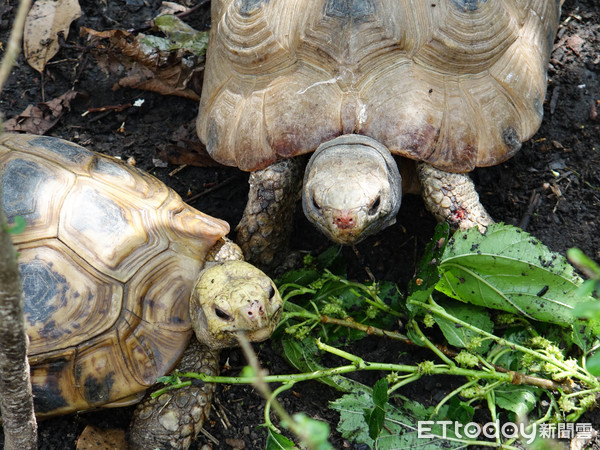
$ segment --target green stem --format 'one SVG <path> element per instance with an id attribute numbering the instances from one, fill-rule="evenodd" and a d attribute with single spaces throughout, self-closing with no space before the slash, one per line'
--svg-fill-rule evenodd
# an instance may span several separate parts
<path id="1" fill-rule="evenodd" d="M 270 429 L 276 433 L 280 433 L 279 429 L 271 422 L 270 416 L 271 406 L 277 395 L 285 391 L 290 389 L 295 385 L 294 381 L 289 383 L 285 383 L 273 391 L 271 395 L 268 399 L 265 405 L 264 414 L 265 425 Z"/>
<path id="2" fill-rule="evenodd" d="M 596 388 L 592 389 L 584 390 L 567 394 L 564 395 L 564 398 L 577 397 L 582 397 L 589 394 L 594 394 L 600 392 L 600 388 Z"/>
<path id="3" fill-rule="evenodd" d="M 511 342 L 480 329 L 449 314 L 441 307 L 435 303 L 430 295 L 428 304 L 414 300 L 409 300 L 410 303 L 425 309 L 432 313 L 447 319 L 465 328 L 491 339 L 499 344 L 521 352 L 525 353 L 554 365 L 562 369 L 573 376 L 578 378 L 591 386 L 600 386 L 595 377 L 589 375 L 581 370 L 574 372 L 572 367 L 568 366 L 562 362 L 544 355 L 536 351 L 513 342 Z"/>
<path id="4" fill-rule="evenodd" d="M 394 391 L 419 379 L 422 375 L 421 373 L 417 373 L 415 374 L 407 377 L 391 386 L 388 390 L 388 396 L 392 394 Z"/>
<path id="5" fill-rule="evenodd" d="M 441 407 L 448 401 L 453 397 L 458 394 L 465 389 L 466 389 L 478 383 L 479 379 L 474 379 L 460 386 L 445 396 L 436 406 L 433 415 L 437 415 L 438 414 Z"/>
<path id="6" fill-rule="evenodd" d="M 344 374 L 356 371 L 379 371 L 413 373 L 421 373 L 420 366 L 415 366 L 385 363 L 366 362 L 359 358 L 355 358 L 360 361 L 352 365 L 340 366 L 335 368 L 297 374 L 277 375 L 270 375 L 260 378 L 267 383 L 282 383 L 303 381 Z M 490 379 L 510 383 L 513 376 L 508 373 L 490 372 L 486 372 L 456 367 L 449 367 L 446 365 L 438 365 L 430 368 L 427 372 L 428 375 L 449 375 L 471 377 L 477 377 L 481 379 Z M 186 372 L 176 374 L 180 377 L 199 379 L 205 382 L 213 382 L 233 384 L 250 384 L 256 380 L 256 377 L 238 377 L 210 376 L 203 373 Z"/>
<path id="7" fill-rule="evenodd" d="M 412 327 L 419 337 L 431 351 L 435 353 L 439 358 L 451 367 L 455 366 L 454 361 L 449 358 L 434 345 L 424 334 L 421 330 L 416 321 L 412 320 L 411 323 Z"/>
<path id="8" fill-rule="evenodd" d="M 486 397 L 488 408 L 490 412 L 491 417 L 491 421 L 495 423 L 497 419 L 497 415 L 495 399 L 495 395 L 494 391 L 489 391 L 486 396 Z M 501 445 L 501 440 L 499 434 L 496 434 L 495 438 L 497 443 Z"/>

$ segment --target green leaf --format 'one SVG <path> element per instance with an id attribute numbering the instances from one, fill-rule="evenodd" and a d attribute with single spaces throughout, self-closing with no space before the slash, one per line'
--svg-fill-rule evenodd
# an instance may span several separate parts
<path id="1" fill-rule="evenodd" d="M 592 321 L 582 320 L 578 320 L 573 324 L 571 336 L 573 341 L 579 348 L 585 352 L 589 351 L 597 345 L 599 341 L 598 337 L 600 336 L 600 319 L 596 319 Z"/>
<path id="2" fill-rule="evenodd" d="M 174 384 L 177 380 L 177 378 L 173 375 L 166 375 L 168 376 L 164 376 L 157 378 L 157 382 L 159 383 L 168 384 Z"/>
<path id="3" fill-rule="evenodd" d="M 288 450 L 296 448 L 295 443 L 284 436 L 269 429 L 265 447 L 268 450 Z"/>
<path id="4" fill-rule="evenodd" d="M 499 309 L 540 321 L 570 326 L 576 318 L 574 310 L 577 304 L 592 300 L 591 298 L 578 296 L 577 291 L 582 282 L 563 256 L 551 251 L 538 240 L 520 229 L 502 224 L 493 224 L 488 227 L 487 233 L 483 235 L 475 228 L 465 232 L 461 231 L 456 233 L 446 248 L 439 267 L 442 278 L 435 288 L 455 299 L 490 308 Z"/>
<path id="5" fill-rule="evenodd" d="M 507 384 L 495 389 L 495 402 L 500 407 L 515 413 L 517 417 L 524 418 L 532 411 L 536 404 L 539 393 L 539 389 L 535 387 L 526 385 L 514 385 Z"/>
<path id="6" fill-rule="evenodd" d="M 300 430 L 300 434 L 304 440 L 309 444 L 309 448 L 320 450 L 328 450 L 334 448 L 328 443 L 327 439 L 330 433 L 329 425 L 326 423 L 312 418 L 303 413 L 293 414 L 293 418 Z"/>
<path id="7" fill-rule="evenodd" d="M 388 392 L 388 382 L 386 378 L 381 378 L 383 379 L 378 380 L 373 387 L 373 401 L 375 406 L 382 408 L 387 403 L 389 399 Z"/>
<path id="8" fill-rule="evenodd" d="M 426 247 L 425 251 L 418 264 L 416 274 L 409 283 L 408 288 L 408 296 L 407 300 L 414 300 L 425 303 L 435 288 L 441 277 L 438 267 L 441 258 L 448 242 L 449 234 L 449 226 L 445 222 L 437 225 L 432 239 Z M 407 301 L 407 307 L 411 312 L 413 316 L 426 313 Z"/>
<path id="9" fill-rule="evenodd" d="M 596 321 L 600 321 L 600 301 L 592 300 L 587 302 L 578 304 L 575 309 L 574 313 L 580 318 L 590 319 Z"/>
<path id="10" fill-rule="evenodd" d="M 489 317 L 489 313 L 484 309 L 472 305 L 468 305 L 446 302 L 439 302 L 440 306 L 444 307 L 447 313 L 459 319 L 483 330 L 492 333 L 494 325 L 492 321 Z M 480 342 L 480 335 L 468 329 L 462 327 L 458 327 L 456 323 L 450 320 L 438 316 L 434 316 L 435 321 L 441 329 L 449 344 L 461 348 L 471 348 L 473 338 Z M 485 340 L 479 344 L 474 350 L 483 354 L 488 350 L 491 344 L 489 340 Z"/>
<path id="11" fill-rule="evenodd" d="M 317 259 L 318 266 L 323 269 L 328 269 L 334 274 L 342 276 L 346 276 L 346 263 L 343 257 L 339 245 L 330 247 L 318 256 Z"/>
<path id="12" fill-rule="evenodd" d="M 586 367 L 588 371 L 592 374 L 597 377 L 600 376 L 600 351 L 598 351 L 586 359 Z"/>
<path id="13" fill-rule="evenodd" d="M 155 25 L 169 38 L 167 40 L 160 38 L 163 42 L 158 45 L 154 36 L 144 36 L 145 39 L 155 43 L 160 49 L 168 41 L 172 44 L 168 50 L 174 50 L 180 48 L 188 50 L 196 56 L 200 56 L 205 54 L 208 42 L 208 32 L 201 32 L 196 30 L 184 22 L 176 16 L 172 15 L 164 15 L 157 17 L 154 21 Z"/>
<path id="14" fill-rule="evenodd" d="M 567 250 L 567 256 L 569 260 L 577 267 L 589 278 L 593 279 L 600 280 L 600 267 L 597 263 L 587 256 L 584 252 L 577 248 L 572 248 Z"/>
<path id="15" fill-rule="evenodd" d="M 21 216 L 16 216 L 12 217 L 13 224 L 11 225 L 5 226 L 5 230 L 10 234 L 18 234 L 22 233 L 25 229 L 26 227 L 26 223 L 25 219 Z"/>
<path id="16" fill-rule="evenodd" d="M 276 283 L 280 291 L 287 285 L 297 285 L 307 287 L 313 282 L 319 278 L 319 272 L 314 269 L 310 269 L 304 268 L 285 272 L 281 277 L 276 280 Z"/>
<path id="17" fill-rule="evenodd" d="M 445 415 L 447 419 L 466 424 L 472 421 L 475 413 L 475 408 L 465 402 L 461 400 L 456 396 L 453 396 L 449 402 L 447 413 Z"/>
<path id="18" fill-rule="evenodd" d="M 434 408 L 426 408 L 419 403 L 408 400 L 404 400 L 402 407 L 391 406 L 389 402 L 385 404 L 385 414 L 384 425 L 378 438 L 374 440 L 369 435 L 364 411 L 374 408 L 373 397 L 367 392 L 355 391 L 340 398 L 330 403 L 330 408 L 339 412 L 340 418 L 337 429 L 346 439 L 367 445 L 372 448 L 383 449 L 416 448 L 430 450 L 436 450 L 440 448 L 455 448 L 463 445 L 443 439 L 440 426 L 430 425 L 432 433 L 437 436 L 425 439 L 418 437 L 418 421 L 427 420 L 437 420 L 430 417 Z M 447 437 L 453 437 L 448 428 Z"/>
<path id="19" fill-rule="evenodd" d="M 385 406 L 388 401 L 388 380 L 384 378 L 377 381 L 373 388 L 373 408 L 369 409 L 365 411 L 365 417 L 369 430 L 369 435 L 374 441 L 378 437 L 381 431 L 385 417 Z"/>
<path id="20" fill-rule="evenodd" d="M 281 339 L 284 355 L 288 362 L 300 372 L 312 372 L 320 370 L 326 370 L 327 368 L 320 364 L 320 354 L 315 342 L 314 338 L 307 338 L 301 341 L 288 337 Z M 341 391 L 348 392 L 358 389 L 364 390 L 368 388 L 360 383 L 340 375 L 333 375 L 335 376 L 317 378 L 319 381 Z"/>

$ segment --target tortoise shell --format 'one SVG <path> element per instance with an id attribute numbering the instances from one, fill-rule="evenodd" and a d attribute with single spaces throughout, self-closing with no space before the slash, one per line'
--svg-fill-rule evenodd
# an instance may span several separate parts
<path id="1" fill-rule="evenodd" d="M 29 354 L 36 411 L 39 415 L 61 414 L 111 403 L 145 390 L 177 363 L 192 334 L 188 307 L 191 292 L 208 250 L 230 230 L 227 223 L 204 214 L 185 204 L 179 195 L 155 178 L 117 160 L 94 153 L 67 141 L 46 137 L 4 134 L 0 139 L 0 163 L 2 186 L 1 204 L 11 224 L 17 215 L 26 220 L 26 230 L 13 236 L 23 282 L 25 322 L 30 341 Z"/>
<path id="2" fill-rule="evenodd" d="M 388 0 L 221 0 L 212 2 L 212 25 L 197 129 L 210 154 L 219 162 L 251 171 L 264 168 L 277 159 L 311 152 L 321 143 L 340 135 L 352 133 L 366 135 L 386 145 L 393 154 L 427 162 L 440 169 L 465 173 L 478 166 L 489 166 L 506 160 L 520 148 L 520 143 L 533 135 L 541 123 L 546 85 L 546 69 L 560 13 L 560 0 L 434 0 L 430 1 Z"/>

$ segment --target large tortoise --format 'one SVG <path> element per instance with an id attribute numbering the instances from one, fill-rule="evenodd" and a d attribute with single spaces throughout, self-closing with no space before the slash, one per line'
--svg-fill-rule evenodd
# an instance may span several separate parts
<path id="1" fill-rule="evenodd" d="M 254 342 L 267 339 L 280 316 L 281 299 L 272 281 L 257 268 L 241 261 L 241 249 L 223 237 L 230 231 L 227 223 L 204 214 L 185 204 L 178 194 L 153 177 L 115 159 L 94 153 L 80 146 L 56 138 L 6 134 L 0 137 L 1 203 L 11 224 L 17 215 L 26 219 L 26 230 L 14 236 L 23 283 L 26 329 L 30 341 L 29 356 L 36 414 L 39 418 L 107 406 L 122 406 L 140 401 L 146 389 L 174 369 L 217 374 L 219 349 L 237 344 L 236 333 L 241 333 Z M 155 399 L 146 398 L 136 410 L 130 431 L 130 439 L 135 448 L 186 448 L 199 431 L 208 412 L 214 385 L 195 386 L 170 392 Z"/>
<path id="2" fill-rule="evenodd" d="M 394 0 L 212 0 L 212 24 L 197 129 L 211 156 L 221 163 L 252 172 L 248 204 L 238 228 L 238 241 L 250 259 L 268 265 L 287 239 L 294 201 L 301 184 L 303 158 L 291 158 L 316 151 L 305 169 L 302 196 L 305 215 L 332 240 L 345 244 L 355 243 L 395 222 L 402 192 L 422 193 L 428 209 L 438 218 L 461 228 L 477 225 L 482 231 L 491 220 L 466 173 L 477 167 L 498 164 L 511 157 L 538 128 L 542 120 L 547 65 L 560 13 L 560 0 L 440 0 L 422 1 Z M 399 171 L 392 155 L 402 157 Z"/>

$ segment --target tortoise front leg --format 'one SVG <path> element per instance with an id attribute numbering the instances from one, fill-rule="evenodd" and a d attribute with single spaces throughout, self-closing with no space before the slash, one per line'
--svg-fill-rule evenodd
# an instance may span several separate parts
<path id="1" fill-rule="evenodd" d="M 256 265 L 261 268 L 272 268 L 286 256 L 293 225 L 293 214 L 295 210 L 297 201 L 300 197 L 305 158 L 298 157 L 279 161 L 264 169 L 252 173 L 249 180 L 250 187 L 247 204 L 242 218 L 236 229 L 237 233 L 237 241 L 241 248 L 247 261 Z"/>
<path id="2" fill-rule="evenodd" d="M 460 173 L 452 173 L 437 169 L 427 163 L 418 163 L 417 168 L 418 177 L 421 185 L 421 192 L 427 209 L 435 216 L 438 221 L 445 221 L 454 229 L 467 229 L 477 226 L 482 233 L 486 231 L 487 226 L 494 221 L 480 202 L 478 194 L 472 181 L 468 175 Z"/>
<path id="3" fill-rule="evenodd" d="M 198 434 L 204 422 L 208 417 L 211 402 L 215 389 L 215 383 L 198 383 L 190 386 L 176 389 L 167 392 L 154 399 L 148 393 L 136 409 L 130 427 L 129 442 L 133 449 L 187 449 Z M 209 349 L 201 344 L 193 337 L 179 364 L 175 370 L 182 372 L 202 372 L 208 375 L 218 375 L 219 352 Z"/>

